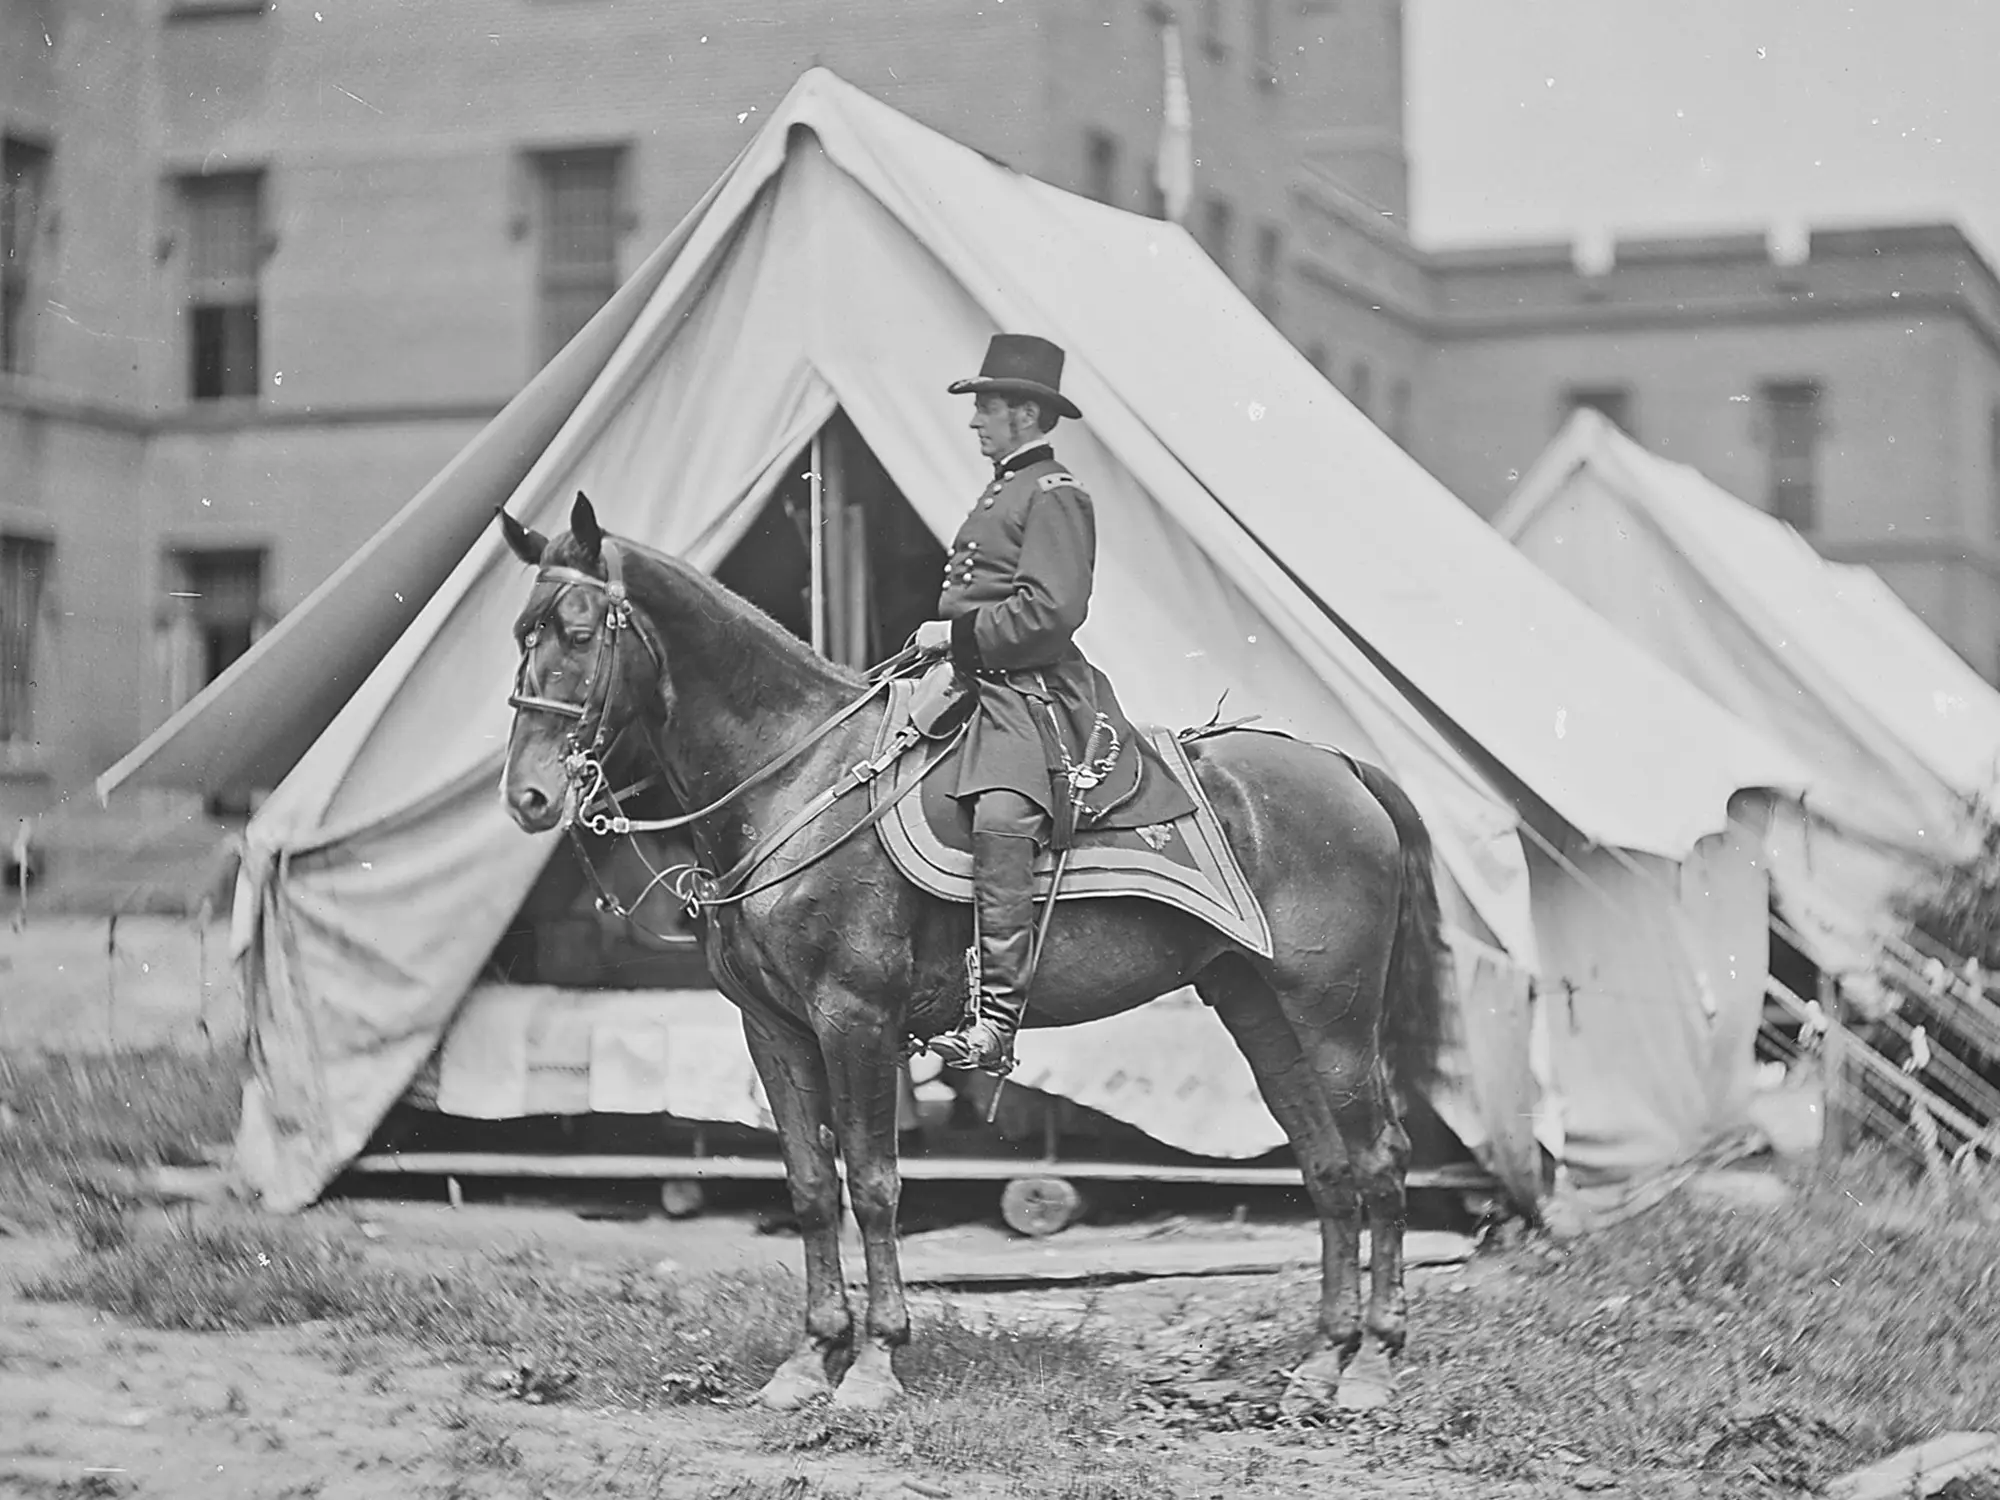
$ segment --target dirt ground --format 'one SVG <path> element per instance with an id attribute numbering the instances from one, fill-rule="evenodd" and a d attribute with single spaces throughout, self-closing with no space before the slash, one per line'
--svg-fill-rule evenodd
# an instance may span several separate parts
<path id="1" fill-rule="evenodd" d="M 1041 1493 L 1081 1500 L 1137 1500 L 1137 1492 L 1114 1476 L 1121 1456 L 1186 1496 L 1344 1495 L 1453 1500 L 1492 1495 L 1569 1492 L 1501 1488 L 1444 1472 L 1361 1474 L 1334 1433 L 1212 1433 L 1180 1438 L 1143 1423 L 1106 1438 L 1106 1475 L 1053 1476 L 1041 1486 L 963 1471 L 922 1475 L 877 1455 L 764 1451 L 765 1419 L 737 1408 L 680 1408 L 652 1413 L 528 1405 L 482 1387 L 479 1371 L 444 1365 L 413 1349 L 378 1342 L 362 1358 L 319 1326 L 219 1336 L 149 1331 L 85 1309 L 26 1302 L 15 1288 L 68 1252 L 58 1239 L 0 1236 L 0 1496 L 356 1497 L 653 1497 L 980 1497 Z M 353 1215 L 375 1258 L 431 1267 L 464 1255 L 532 1245 L 580 1272 L 643 1258 L 694 1275 L 717 1269 L 797 1262 L 796 1240 L 759 1234 L 747 1215 L 628 1223 L 593 1221 L 559 1209 L 350 1201 L 333 1211 Z M 951 1295 L 962 1318 L 1086 1321 L 1135 1350 L 1266 1282 L 1257 1276 L 1156 1279 L 1107 1288 Z M 1416 1270 L 1412 1280 L 1469 1272 Z M 916 1292 L 917 1309 L 947 1294 Z"/>

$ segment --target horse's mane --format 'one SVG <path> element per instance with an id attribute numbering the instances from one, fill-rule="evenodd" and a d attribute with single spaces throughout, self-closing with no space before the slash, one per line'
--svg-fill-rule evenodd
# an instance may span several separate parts
<path id="1" fill-rule="evenodd" d="M 652 614 L 671 638 L 686 633 L 672 629 L 677 621 L 695 626 L 709 645 L 729 651 L 734 669 L 715 673 L 715 686 L 745 715 L 797 707 L 802 694 L 819 689 L 851 694 L 866 686 L 861 674 L 826 659 L 755 604 L 683 560 L 624 537 L 611 537 L 626 560 L 626 582 L 635 602 Z M 551 547 L 544 563 L 581 568 L 585 564 L 575 540 L 565 532 Z M 588 570 L 602 576 L 602 565 Z"/>

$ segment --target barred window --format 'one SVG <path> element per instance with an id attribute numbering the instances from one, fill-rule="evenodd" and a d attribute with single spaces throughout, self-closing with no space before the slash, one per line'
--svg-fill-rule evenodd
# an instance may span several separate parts
<path id="1" fill-rule="evenodd" d="M 0 373 L 23 373 L 28 367 L 27 332 L 30 281 L 33 269 L 35 241 L 46 199 L 50 154 L 47 148 L 11 135 L 0 140 Z"/>
<path id="2" fill-rule="evenodd" d="M 33 715 L 38 628 L 52 548 L 46 540 L 0 534 L 0 747 L 23 746 L 33 743 L 34 727 Z"/>
<path id="3" fill-rule="evenodd" d="M 559 352 L 615 292 L 619 282 L 618 257 L 622 147 L 539 152 L 533 158 L 538 195 L 540 354 L 543 363 Z"/>
<path id="4" fill-rule="evenodd" d="M 180 185 L 188 232 L 186 273 L 189 338 L 189 390 L 196 401 L 255 396 L 259 393 L 260 266 L 263 254 L 263 177 L 258 171 L 184 178 Z"/>

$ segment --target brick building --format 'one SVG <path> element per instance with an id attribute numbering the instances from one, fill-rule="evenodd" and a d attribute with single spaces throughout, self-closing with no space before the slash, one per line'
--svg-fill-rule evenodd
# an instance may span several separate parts
<path id="1" fill-rule="evenodd" d="M 2000 671 L 2000 586 L 1996 586 L 2000 396 L 1994 275 L 1954 229 L 1820 234 L 1804 264 L 1774 263 L 1757 239 L 1621 245 L 1614 268 L 1583 275 L 1566 247 L 1427 254 L 1408 241 L 1400 0 L 777 0 L 763 7 L 621 0 L 246 0 L 0 1 L 0 828 L 82 787 L 310 590 L 460 448 L 700 196 L 803 69 L 820 62 L 914 116 L 1030 173 L 1138 211 L 1155 211 L 1164 20 L 1180 23 L 1195 125 L 1191 230 L 1327 376 L 1481 512 L 1490 512 L 1575 400 L 1612 408 L 1647 443 L 1790 515 L 1833 552 L 1873 562 L 1984 672 Z"/>

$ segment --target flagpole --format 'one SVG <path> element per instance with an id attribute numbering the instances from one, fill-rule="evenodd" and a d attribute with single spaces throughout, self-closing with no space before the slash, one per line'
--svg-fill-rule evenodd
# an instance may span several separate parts
<path id="1" fill-rule="evenodd" d="M 1155 182 L 1161 198 L 1164 216 L 1175 224 L 1185 224 L 1193 189 L 1192 127 L 1191 108 L 1179 22 L 1169 15 L 1162 26 L 1163 62 L 1163 96 L 1160 137 L 1155 166 Z"/>

